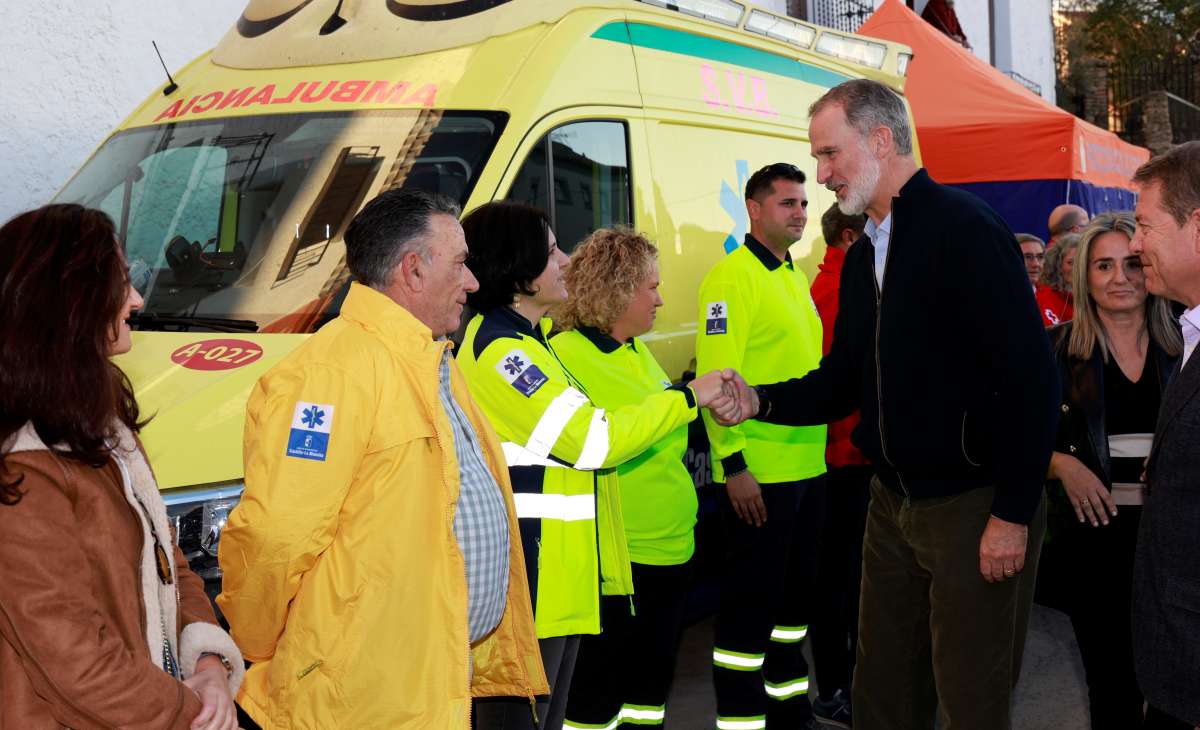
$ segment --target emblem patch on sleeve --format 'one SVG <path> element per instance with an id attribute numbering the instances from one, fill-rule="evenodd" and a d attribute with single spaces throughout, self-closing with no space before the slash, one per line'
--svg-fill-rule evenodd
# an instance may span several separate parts
<path id="1" fill-rule="evenodd" d="M 728 309 L 725 301 L 718 301 L 705 304 L 706 314 L 706 335 L 727 334 L 727 323 Z"/>
<path id="2" fill-rule="evenodd" d="M 296 402 L 286 452 L 286 456 L 325 462 L 331 431 L 334 409 L 333 405 Z"/>
<path id="3" fill-rule="evenodd" d="M 505 380 L 524 396 L 530 397 L 548 381 L 547 377 L 531 360 L 522 350 L 511 350 L 496 366 L 497 370 Z"/>

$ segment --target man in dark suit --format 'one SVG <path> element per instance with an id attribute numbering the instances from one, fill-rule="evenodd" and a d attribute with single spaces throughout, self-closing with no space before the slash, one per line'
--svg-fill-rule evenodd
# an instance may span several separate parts
<path id="1" fill-rule="evenodd" d="M 1182 303 L 1189 309 L 1180 317 L 1185 344 L 1181 367 L 1164 394 L 1152 450 L 1147 465 L 1149 493 L 1142 517 L 1135 563 L 1133 620 L 1135 670 L 1148 707 L 1144 730 L 1179 729 L 1188 730 L 1200 724 L 1200 358 L 1193 355 L 1200 336 L 1200 142 L 1189 142 L 1143 164 L 1133 176 L 1140 196 L 1135 211 L 1137 227 L 1131 250 L 1141 256 L 1148 291 Z"/>

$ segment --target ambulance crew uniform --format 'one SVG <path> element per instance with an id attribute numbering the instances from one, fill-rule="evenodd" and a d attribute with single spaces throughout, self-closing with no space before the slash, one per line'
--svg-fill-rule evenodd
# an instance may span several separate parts
<path id="1" fill-rule="evenodd" d="M 718 427 L 707 414 L 705 422 L 712 446 L 714 478 L 717 483 L 748 469 L 760 485 L 768 519 L 758 528 L 743 522 L 726 503 L 727 547 L 713 652 L 713 670 L 719 730 L 802 727 L 810 718 L 808 665 L 801 652 L 810 617 L 824 485 L 826 426 L 780 427 L 751 420 L 733 428 Z M 822 328 L 805 275 L 794 267 L 789 254 L 782 262 L 763 244 L 748 234 L 744 244 L 715 265 L 701 285 L 696 369 L 735 368 L 751 383 L 773 381 L 817 368 L 821 357 Z"/>
<path id="2" fill-rule="evenodd" d="M 615 469 L 697 417 L 697 408 L 691 388 L 673 388 L 644 398 L 637 404 L 606 410 L 594 406 L 580 385 L 562 365 L 547 341 L 552 321 L 544 318 L 535 326 L 510 308 L 502 307 L 476 315 L 468 325 L 457 359 L 473 396 L 500 435 L 512 482 L 534 605 L 535 623 L 554 694 L 556 667 L 562 664 L 559 682 L 568 682 L 579 635 L 600 633 L 600 596 L 622 596 L 627 606 L 634 589 Z M 556 728 L 566 704 L 565 693 L 538 704 L 539 728 Z M 480 717 L 495 710 L 479 704 Z"/>
<path id="3" fill-rule="evenodd" d="M 682 460 L 687 449 L 688 427 L 682 424 L 639 455 L 619 465 L 616 472 L 632 570 L 634 593 L 631 604 L 627 596 L 602 597 L 603 634 L 582 637 L 566 715 L 565 728 L 663 727 L 689 578 L 697 510 L 696 488 Z M 598 406 L 617 409 L 637 405 L 671 387 L 670 380 L 643 343 L 635 337 L 623 344 L 594 327 L 583 327 L 556 335 L 551 341 L 562 363 Z"/>

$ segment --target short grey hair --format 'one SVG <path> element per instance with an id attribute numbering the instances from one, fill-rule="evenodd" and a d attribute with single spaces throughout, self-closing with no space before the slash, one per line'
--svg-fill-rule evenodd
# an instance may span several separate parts
<path id="1" fill-rule="evenodd" d="M 907 110 L 901 97 L 886 85 L 869 79 L 854 79 L 835 86 L 809 107 L 810 118 L 831 105 L 841 105 L 849 124 L 855 128 L 864 139 L 875 129 L 881 126 L 886 127 L 891 131 L 897 153 L 906 156 L 912 155 L 912 133 Z"/>
<path id="2" fill-rule="evenodd" d="M 348 268 L 359 282 L 374 289 L 384 289 L 390 284 L 393 272 L 405 255 L 414 251 L 429 261 L 428 237 L 432 215 L 443 214 L 457 218 L 462 210 L 456 202 L 444 196 L 415 189 L 395 188 L 382 193 L 364 206 L 350 223 L 344 235 Z"/>
<path id="3" fill-rule="evenodd" d="M 1029 243 L 1036 243 L 1045 249 L 1046 244 L 1041 238 L 1035 235 L 1027 233 L 1016 233 L 1015 237 L 1018 244 Z"/>

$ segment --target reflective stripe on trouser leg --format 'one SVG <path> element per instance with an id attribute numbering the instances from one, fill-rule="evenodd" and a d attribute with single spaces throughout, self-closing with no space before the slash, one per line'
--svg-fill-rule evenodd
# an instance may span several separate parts
<path id="1" fill-rule="evenodd" d="M 620 719 L 625 724 L 644 726 L 662 726 L 665 720 L 665 706 L 650 706 L 626 704 L 621 708 Z"/>
<path id="2" fill-rule="evenodd" d="M 779 700 L 786 700 L 801 695 L 807 694 L 809 689 L 809 677 L 804 677 L 793 681 L 777 683 L 768 682 L 764 682 L 767 695 L 772 699 Z"/>
<path id="3" fill-rule="evenodd" d="M 782 643 L 794 643 L 802 641 L 806 638 L 808 630 L 808 625 L 803 625 L 799 626 L 775 626 L 770 637 L 771 641 Z"/>
<path id="4" fill-rule="evenodd" d="M 727 717 L 718 716 L 716 723 L 717 730 L 766 730 L 766 715 L 757 715 L 759 716 Z"/>
<path id="5" fill-rule="evenodd" d="M 713 666 L 736 671 L 758 671 L 762 669 L 766 655 L 762 653 L 755 654 L 733 651 L 714 647 L 713 654 Z"/>
<path id="6" fill-rule="evenodd" d="M 620 715 L 616 716 L 610 722 L 598 724 L 574 722 L 568 719 L 564 719 L 563 726 L 564 730 L 616 730 L 621 721 Z"/>

